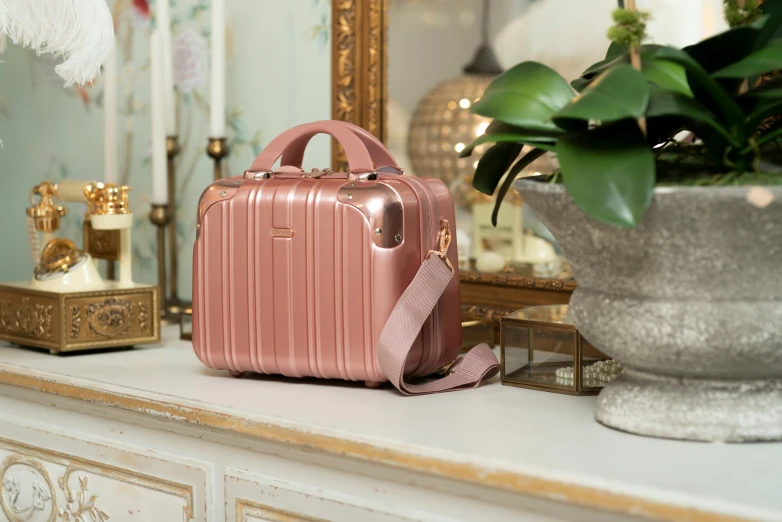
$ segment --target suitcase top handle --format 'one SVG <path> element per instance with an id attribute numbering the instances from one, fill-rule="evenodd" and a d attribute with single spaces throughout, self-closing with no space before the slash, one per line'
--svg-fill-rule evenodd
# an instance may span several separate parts
<path id="1" fill-rule="evenodd" d="M 335 120 L 326 120 L 322 123 L 344 127 L 350 130 L 359 137 L 368 150 L 376 170 L 382 169 L 386 172 L 390 172 L 403 175 L 403 171 L 399 166 L 393 157 L 380 140 L 375 137 L 372 133 L 361 127 L 352 123 Z M 301 169 L 305 150 L 312 136 L 302 136 L 289 145 L 283 154 L 280 165 L 294 167 Z"/>
<path id="2" fill-rule="evenodd" d="M 282 133 L 272 140 L 257 157 L 250 168 L 250 171 L 271 172 L 274 164 L 279 158 L 283 157 L 282 165 L 287 166 L 300 167 L 305 149 L 311 138 L 322 133 L 331 135 L 341 144 L 345 151 L 351 173 L 357 174 L 374 172 L 376 163 L 378 168 L 390 167 L 401 173 L 401 170 L 383 145 L 367 131 L 357 126 L 333 120 L 324 120 L 296 126 Z"/>

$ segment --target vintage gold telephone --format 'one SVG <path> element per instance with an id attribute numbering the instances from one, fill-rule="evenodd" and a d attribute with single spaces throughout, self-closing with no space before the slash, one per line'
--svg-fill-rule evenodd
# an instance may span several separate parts
<path id="1" fill-rule="evenodd" d="M 0 339 L 24 345 L 49 349 L 53 353 L 148 343 L 160 340 L 158 287 L 133 283 L 132 277 L 130 236 L 133 218 L 128 201 L 129 186 L 89 181 L 66 180 L 56 184 L 46 180 L 34 186 L 30 194 L 31 206 L 26 209 L 32 254 L 35 265 L 30 281 L 0 284 Z M 55 236 L 67 211 L 61 202 L 84 202 L 87 208 L 84 221 L 82 249 L 78 248 L 72 240 Z M 97 268 L 97 258 L 119 263 L 119 277 L 115 280 L 103 280 Z"/>

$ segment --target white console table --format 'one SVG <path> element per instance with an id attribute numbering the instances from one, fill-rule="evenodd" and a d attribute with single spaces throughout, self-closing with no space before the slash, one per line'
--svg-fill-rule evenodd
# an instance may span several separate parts
<path id="1" fill-rule="evenodd" d="M 704 444 L 642 438 L 604 428 L 592 420 L 593 397 L 573 397 L 500 386 L 496 379 L 477 390 L 418 397 L 402 397 L 391 388 L 367 389 L 364 385 L 255 376 L 238 379 L 204 368 L 173 328 L 167 328 L 161 346 L 62 357 L 0 344 L 0 519 L 27 522 L 72 520 L 98 521 L 109 514 L 111 522 L 132 521 L 326 521 L 345 522 L 403 521 L 614 521 L 644 518 L 690 521 L 763 519 L 782 520 L 782 444 Z"/>

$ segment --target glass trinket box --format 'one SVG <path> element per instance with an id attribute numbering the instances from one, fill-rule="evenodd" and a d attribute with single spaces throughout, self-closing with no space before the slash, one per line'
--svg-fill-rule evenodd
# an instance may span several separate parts
<path id="1" fill-rule="evenodd" d="M 619 375 L 622 370 L 621 363 L 612 360 L 582 338 L 575 326 L 567 317 L 568 305 L 530 306 L 505 316 L 500 320 L 501 383 L 507 385 L 574 395 L 596 394 L 608 382 Z"/>

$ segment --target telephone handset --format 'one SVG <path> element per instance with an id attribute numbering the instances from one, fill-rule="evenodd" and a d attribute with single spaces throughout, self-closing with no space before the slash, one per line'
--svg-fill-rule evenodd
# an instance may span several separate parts
<path id="1" fill-rule="evenodd" d="M 30 235 L 32 256 L 36 264 L 31 287 L 36 289 L 65 292 L 101 288 L 108 285 L 100 276 L 90 253 L 88 231 L 118 231 L 119 244 L 114 247 L 119 264 L 119 285 L 132 285 L 130 235 L 133 217 L 128 204 L 129 186 L 89 181 L 76 181 L 67 180 L 55 184 L 46 180 L 33 187 L 30 196 L 31 206 L 27 208 L 28 228 Z M 67 209 L 59 202 L 82 202 L 86 204 L 84 249 L 80 249 L 69 239 L 55 237 L 55 233 L 60 229 L 61 219 L 67 215 Z"/>
<path id="2" fill-rule="evenodd" d="M 132 282 L 131 264 L 131 230 L 133 219 L 128 200 L 129 186 L 92 181 L 76 181 L 67 180 L 57 183 L 44 181 L 36 185 L 30 193 L 30 206 L 26 209 L 28 230 L 35 267 L 31 278 L 24 281 L 0 282 L 0 341 L 45 349 L 53 354 L 139 345 L 160 342 L 161 293 L 158 286 Z M 69 219 L 65 202 L 83 203 L 86 208 L 81 246 L 72 238 L 61 237 L 62 219 Z M 99 272 L 97 264 L 100 259 L 110 261 L 105 280 Z M 118 273 L 113 276 L 118 263 Z"/>

